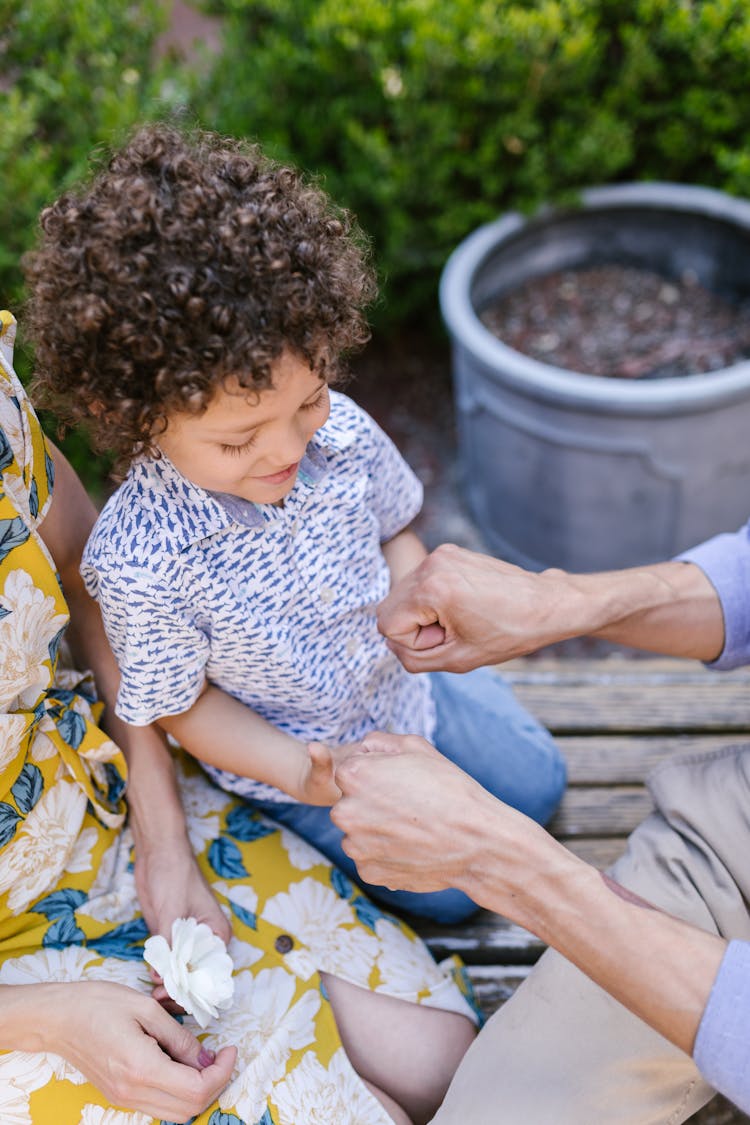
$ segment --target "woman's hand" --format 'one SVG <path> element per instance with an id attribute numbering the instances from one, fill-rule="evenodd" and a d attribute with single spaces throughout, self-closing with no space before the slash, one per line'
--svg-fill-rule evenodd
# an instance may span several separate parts
<path id="1" fill-rule="evenodd" d="M 12 1044 L 0 1030 L 0 1046 L 31 1051 L 54 1051 L 76 1067 L 112 1104 L 138 1110 L 156 1118 L 174 1122 L 184 1122 L 206 1109 L 228 1083 L 236 1056 L 235 1047 L 225 1047 L 214 1057 L 189 1030 L 173 1019 L 156 1000 L 124 985 L 101 981 L 82 981 L 74 983 L 55 983 L 27 986 L 5 986 L 0 1004 L 1 1024 L 12 1031 Z"/>
<path id="2" fill-rule="evenodd" d="M 204 876 L 186 838 L 184 845 L 176 847 L 174 840 L 169 847 L 142 847 L 136 852 L 135 881 L 143 916 L 152 935 L 163 935 L 170 944 L 174 919 L 192 917 L 207 925 L 227 945 L 232 937 L 232 927 Z M 183 1011 L 168 995 L 160 977 L 153 969 L 149 967 L 149 973 L 154 985 L 153 995 L 170 1013 Z"/>
<path id="3" fill-rule="evenodd" d="M 193 917 L 209 926 L 212 931 L 227 944 L 232 937 L 232 928 L 186 841 L 184 848 L 177 850 L 173 844 L 168 852 L 164 849 L 142 849 L 136 854 L 135 877 L 139 900 L 144 918 L 152 935 L 160 934 L 170 940 L 172 923 L 176 918 Z"/>

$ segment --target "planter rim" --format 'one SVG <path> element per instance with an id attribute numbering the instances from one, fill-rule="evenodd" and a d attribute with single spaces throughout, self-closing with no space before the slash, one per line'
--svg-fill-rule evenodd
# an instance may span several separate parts
<path id="1" fill-rule="evenodd" d="M 495 220 L 479 227 L 456 247 L 442 271 L 439 294 L 442 317 L 454 341 L 468 350 L 496 377 L 526 394 L 558 405 L 598 412 L 659 415 L 691 412 L 727 404 L 746 395 L 750 382 L 750 359 L 704 374 L 632 382 L 577 372 L 537 361 L 501 342 L 480 320 L 469 297 L 474 277 L 501 241 L 535 223 L 574 213 L 578 209 L 544 207 L 528 218 L 517 212 L 507 212 Z M 660 182 L 643 182 L 592 188 L 581 192 L 581 210 L 596 211 L 623 206 L 647 209 L 664 209 L 716 219 L 750 230 L 750 202 L 709 188 Z"/>

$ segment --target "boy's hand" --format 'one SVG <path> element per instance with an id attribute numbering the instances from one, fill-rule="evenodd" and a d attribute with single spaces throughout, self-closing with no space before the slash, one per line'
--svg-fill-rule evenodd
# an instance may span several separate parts
<path id="1" fill-rule="evenodd" d="M 299 799 L 305 803 L 324 806 L 331 806 L 339 800 L 342 794 L 334 779 L 335 770 L 349 755 L 355 747 L 352 743 L 336 747 L 319 742 L 309 742 L 307 746 L 308 761 L 306 774 L 303 778 Z"/>

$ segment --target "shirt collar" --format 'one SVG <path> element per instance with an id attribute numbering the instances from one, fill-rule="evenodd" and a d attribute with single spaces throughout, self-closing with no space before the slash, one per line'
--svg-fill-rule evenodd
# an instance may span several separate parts
<path id="1" fill-rule="evenodd" d="M 212 491 L 206 494 L 211 497 L 220 505 L 231 520 L 252 530 L 264 530 L 266 523 L 263 514 L 263 508 L 249 500 L 226 493 Z M 328 471 L 327 460 L 324 450 L 314 443 L 314 439 L 309 444 L 299 467 L 295 490 L 300 484 L 312 489 Z"/>

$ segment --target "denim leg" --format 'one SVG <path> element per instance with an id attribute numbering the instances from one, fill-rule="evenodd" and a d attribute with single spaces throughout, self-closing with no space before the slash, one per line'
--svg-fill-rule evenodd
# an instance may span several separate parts
<path id="1" fill-rule="evenodd" d="M 566 771 L 564 759 L 548 731 L 523 708 L 503 679 L 491 669 L 481 668 L 465 674 L 434 672 L 430 676 L 437 713 L 435 744 L 442 753 L 475 779 L 492 794 L 542 824 L 546 823 L 555 811 L 565 787 Z"/>
<path id="2" fill-rule="evenodd" d="M 406 912 L 445 924 L 456 923 L 468 918 L 477 908 L 473 901 L 461 891 L 453 889 L 429 892 L 394 891 L 385 887 L 368 884 L 361 879 L 354 863 L 341 848 L 343 834 L 331 821 L 329 808 L 295 803 L 252 802 L 276 822 L 291 829 L 321 852 L 377 902 L 396 912 Z"/>

